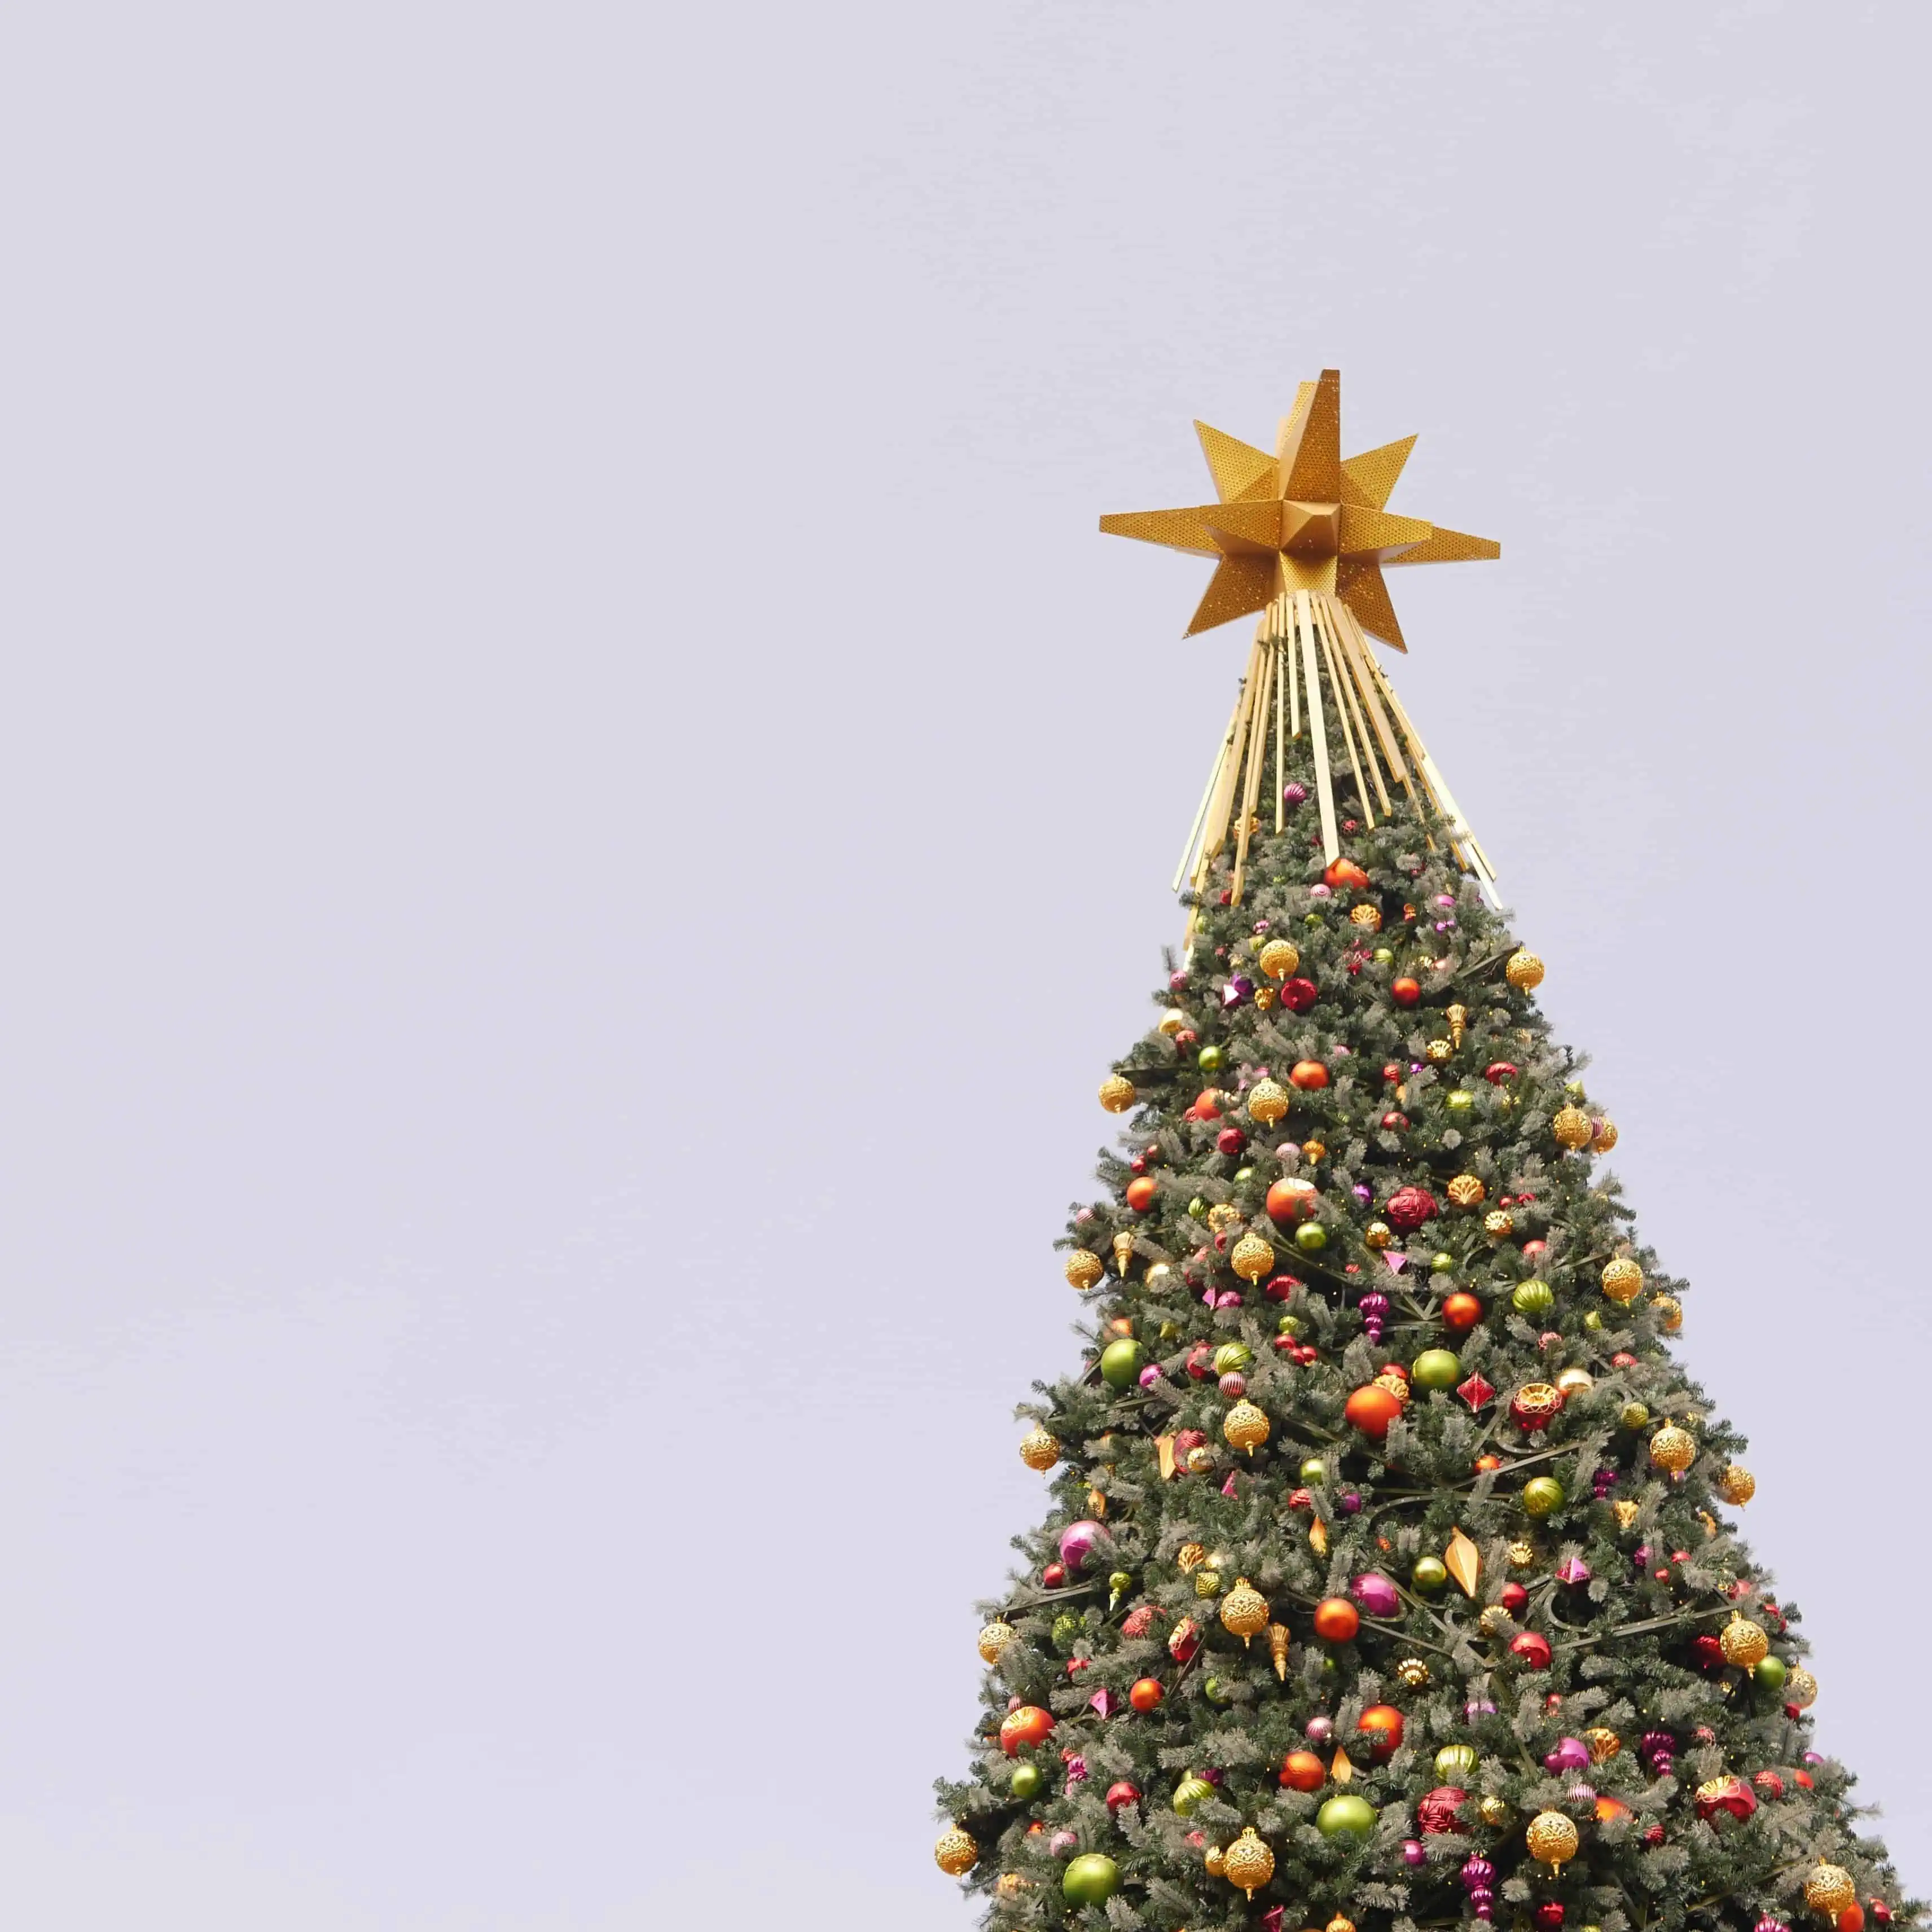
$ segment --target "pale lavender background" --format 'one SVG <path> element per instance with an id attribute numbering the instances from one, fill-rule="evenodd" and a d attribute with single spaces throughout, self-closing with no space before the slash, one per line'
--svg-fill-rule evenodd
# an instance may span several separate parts
<path id="1" fill-rule="evenodd" d="M 1072 1358 L 1052 1241 L 1104 1135 L 1092 1091 L 1144 1006 L 1177 920 L 1164 888 L 1244 646 L 1178 640 L 1198 564 L 1101 539 L 1096 513 L 1190 500 L 1203 488 L 1188 421 L 1266 440 L 1296 380 L 1344 372 L 1356 446 L 1424 433 L 1396 505 L 1503 539 L 1501 564 L 1401 580 L 1406 695 L 1503 872 L 1550 1009 L 1624 1129 L 1618 1160 L 1656 1244 L 1694 1282 L 1685 1344 L 1727 1412 L 1756 1436 L 1750 1529 L 1809 1611 L 1822 1736 L 1862 1768 L 1910 1878 L 1925 1885 L 1925 18 L 1844 6 L 17 6 L 0 23 L 4 1323 L 0 1324 L 0 1918 L 49 1932 L 604 1932 L 783 1924 L 824 1932 L 948 1932 L 967 1916 L 932 1865 L 928 1780 L 952 1769 L 974 1708 L 973 1599 L 996 1587 L 1038 1480 L 1023 1471 L 1009 1406 Z"/>

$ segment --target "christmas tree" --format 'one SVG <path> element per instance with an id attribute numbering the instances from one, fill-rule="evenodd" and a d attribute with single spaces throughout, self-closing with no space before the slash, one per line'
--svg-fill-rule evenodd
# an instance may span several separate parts
<path id="1" fill-rule="evenodd" d="M 1798 1619 L 1738 1538 L 1732 1516 L 1754 1493 L 1742 1448 L 1674 1354 L 1683 1291 L 1641 1243 L 1604 1160 L 1616 1138 L 1535 1004 L 1544 965 L 1508 933 L 1490 866 L 1368 643 L 1404 648 L 1383 574 L 1390 566 L 1496 556 L 1498 547 L 1385 508 L 1414 438 L 1343 460 L 1337 374 L 1304 386 L 1272 454 L 1199 425 L 1217 502 L 1102 519 L 1102 529 L 1211 556 L 1216 568 L 1190 633 L 1259 612 L 1245 676 L 1176 877 L 1188 914 L 1154 1024 L 1100 1088 L 1128 1131 L 1101 1163 L 1102 1198 L 1073 1213 L 1065 1272 L 1090 1317 L 1080 1371 L 1036 1390 L 1021 1457 L 1052 1478 L 1052 1503 L 1004 1600 L 982 1606 L 983 1708 L 969 1775 L 940 1785 L 940 1865 L 987 1897 L 989 1926 L 1398 1932 L 1501 1920 L 1516 1928 L 1835 1926 L 1915 1918 L 1879 1844 L 1856 1833 L 1849 1774 L 1811 1750 Z"/>

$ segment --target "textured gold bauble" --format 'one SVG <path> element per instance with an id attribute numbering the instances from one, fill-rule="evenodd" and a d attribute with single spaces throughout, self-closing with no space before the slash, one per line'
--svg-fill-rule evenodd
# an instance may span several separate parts
<path id="1" fill-rule="evenodd" d="M 1619 1528 L 1628 1530 L 1634 1526 L 1640 1507 L 1634 1500 L 1619 1499 L 1612 1503 L 1613 1511 Z"/>
<path id="2" fill-rule="evenodd" d="M 1660 1328 L 1666 1334 L 1675 1334 L 1681 1330 L 1684 1318 L 1682 1305 L 1675 1297 L 1666 1295 L 1658 1295 L 1652 1298 L 1650 1305 L 1655 1313 Z"/>
<path id="3" fill-rule="evenodd" d="M 1430 1063 L 1439 1064 L 1446 1062 L 1451 1056 L 1454 1049 L 1449 1040 L 1437 1039 L 1426 1042 L 1424 1049 L 1425 1058 Z"/>
<path id="4" fill-rule="evenodd" d="M 1197 1445 L 1188 1451 L 1185 1461 L 1185 1467 L 1189 1473 L 1203 1475 L 1214 1468 L 1214 1452 L 1205 1445 Z"/>
<path id="5" fill-rule="evenodd" d="M 1521 948 L 1511 956 L 1505 965 L 1505 977 L 1510 986 L 1520 992 L 1533 991 L 1542 981 L 1546 974 L 1544 963 L 1538 956 Z"/>
<path id="6" fill-rule="evenodd" d="M 1616 1124 L 1606 1118 L 1599 1118 L 1593 1122 L 1592 1138 L 1594 1150 L 1599 1153 L 1608 1152 L 1617 1144 L 1619 1136 Z"/>
<path id="7" fill-rule="evenodd" d="M 1643 1276 L 1638 1263 L 1628 1257 L 1618 1257 L 1606 1263 L 1602 1271 L 1601 1282 L 1604 1294 L 1615 1302 L 1625 1306 L 1634 1300 L 1643 1288 Z"/>
<path id="8" fill-rule="evenodd" d="M 1566 1106 L 1559 1109 L 1551 1120 L 1552 1132 L 1560 1144 L 1572 1151 L 1587 1145 L 1592 1138 L 1589 1118 L 1575 1106 Z"/>
<path id="9" fill-rule="evenodd" d="M 1302 1145 L 1301 1155 L 1303 1160 L 1312 1166 L 1325 1158 L 1328 1152 L 1325 1144 L 1318 1139 L 1304 1142 Z"/>
<path id="10" fill-rule="evenodd" d="M 1286 1090 L 1271 1078 L 1258 1081 L 1247 1096 L 1247 1107 L 1251 1117 L 1264 1126 L 1272 1126 L 1286 1115 L 1291 1102 Z"/>
<path id="11" fill-rule="evenodd" d="M 1323 1932 L 1358 1932 L 1354 1922 L 1339 1913 L 1328 1922 Z"/>
<path id="12" fill-rule="evenodd" d="M 1385 1370 L 1373 1378 L 1372 1385 L 1382 1389 L 1394 1396 L 1406 1406 L 1411 1398 L 1411 1393 L 1408 1382 L 1403 1376 L 1392 1370 Z"/>
<path id="13" fill-rule="evenodd" d="M 1060 1460 L 1060 1445 L 1057 1438 L 1042 1428 L 1036 1428 L 1023 1438 L 1019 1446 L 1020 1459 L 1028 1468 L 1040 1472 L 1050 1469 Z"/>
<path id="14" fill-rule="evenodd" d="M 1136 1090 L 1132 1081 L 1116 1073 L 1102 1083 L 1099 1090 L 1100 1102 L 1107 1112 L 1115 1114 L 1124 1113 L 1135 1104 L 1137 1096 Z"/>
<path id="15" fill-rule="evenodd" d="M 1204 1562 L 1208 1553 L 1204 1546 L 1198 1542 L 1190 1542 L 1183 1544 L 1176 1552 L 1175 1561 L 1177 1566 L 1184 1575 L 1190 1574 Z"/>
<path id="16" fill-rule="evenodd" d="M 935 1862 L 942 1870 L 952 1876 L 960 1876 L 970 1869 L 978 1861 L 979 1849 L 974 1839 L 956 1825 L 941 1834 L 934 1847 Z"/>
<path id="17" fill-rule="evenodd" d="M 1478 1617 L 1478 1626 L 1485 1635 L 1496 1637 L 1508 1634 L 1514 1628 L 1514 1619 L 1508 1610 L 1499 1604 L 1486 1607 Z"/>
<path id="18" fill-rule="evenodd" d="M 1114 1235 L 1112 1246 L 1116 1274 L 1123 1280 L 1126 1279 L 1135 1250 L 1135 1238 L 1130 1232 L 1124 1231 Z"/>
<path id="19" fill-rule="evenodd" d="M 995 1882 L 994 1891 L 996 1897 L 1005 1900 L 1016 1899 L 1029 1887 L 1031 1882 L 1020 1873 L 1006 1872 L 1000 1874 Z"/>
<path id="20" fill-rule="evenodd" d="M 1270 1654 L 1280 1680 L 1285 1682 L 1290 1648 L 1291 1636 L 1288 1627 L 1280 1623 L 1270 1623 L 1267 1634 Z"/>
<path id="21" fill-rule="evenodd" d="M 1158 1023 L 1158 1030 L 1162 1034 L 1171 1037 L 1186 1029 L 1189 1024 L 1188 1016 L 1181 1009 L 1171 1008 L 1164 1011 Z"/>
<path id="22" fill-rule="evenodd" d="M 1240 1224 L 1243 1218 L 1239 1210 L 1229 1203 L 1216 1203 L 1207 1210 L 1206 1220 L 1210 1232 L 1218 1234 L 1228 1232 Z"/>
<path id="23" fill-rule="evenodd" d="M 1492 1238 L 1504 1238 L 1513 1233 L 1515 1224 L 1512 1214 L 1508 1210 L 1496 1209 L 1484 1216 L 1484 1226 L 1485 1232 Z"/>
<path id="24" fill-rule="evenodd" d="M 1072 1287 L 1082 1291 L 1093 1288 L 1103 1279 L 1106 1270 L 1099 1255 L 1082 1248 L 1074 1251 L 1068 1256 L 1065 1266 L 1066 1279 Z"/>
<path id="25" fill-rule="evenodd" d="M 1726 1663 L 1742 1669 L 1752 1669 L 1768 1653 L 1768 1635 L 1759 1625 L 1736 1615 L 1720 1634 L 1720 1646 Z"/>
<path id="26" fill-rule="evenodd" d="M 1526 1569 L 1533 1567 L 1536 1560 L 1536 1552 L 1533 1544 L 1528 1540 L 1519 1540 L 1508 1544 L 1506 1552 L 1509 1563 L 1514 1568 Z"/>
<path id="27" fill-rule="evenodd" d="M 1209 1876 L 1220 1878 L 1225 1874 L 1226 1852 L 1223 1847 L 1210 1845 L 1206 1848 L 1204 1856 L 1204 1867 Z"/>
<path id="28" fill-rule="evenodd" d="M 1748 1503 L 1756 1494 L 1756 1480 L 1750 1472 L 1740 1465 L 1732 1464 L 1726 1467 L 1718 1476 L 1714 1484 L 1720 1497 L 1728 1504 L 1741 1507 Z"/>
<path id="29" fill-rule="evenodd" d="M 1231 1634 L 1240 1636 L 1245 1646 L 1251 1638 L 1268 1628 L 1270 1612 L 1268 1601 L 1244 1577 L 1238 1579 L 1235 1586 L 1222 1600 L 1220 1613 L 1222 1624 Z"/>
<path id="30" fill-rule="evenodd" d="M 1258 1407 L 1245 1400 L 1239 1401 L 1228 1413 L 1223 1424 L 1223 1435 L 1230 1445 L 1252 1454 L 1254 1449 L 1268 1440 L 1272 1429 L 1268 1417 Z"/>
<path id="31" fill-rule="evenodd" d="M 1196 1598 L 1210 1600 L 1220 1594 L 1221 1586 L 1221 1575 L 1220 1571 L 1210 1567 L 1204 1567 L 1194 1572 L 1193 1581 Z"/>
<path id="32" fill-rule="evenodd" d="M 1382 917 L 1379 909 L 1370 904 L 1361 903 L 1352 908 L 1348 916 L 1351 924 L 1371 932 L 1379 932 L 1382 924 Z"/>
<path id="33" fill-rule="evenodd" d="M 1494 1828 L 1506 1825 L 1510 1819 L 1510 1808 L 1506 1801 L 1497 1796 L 1491 1795 L 1482 1797 L 1478 1804 L 1478 1812 L 1484 1822 Z"/>
<path id="34" fill-rule="evenodd" d="M 1452 1045 L 1460 1047 L 1466 1028 L 1468 1016 L 1467 1007 L 1459 1003 L 1449 1004 L 1444 1010 L 1444 1016 L 1450 1028 L 1450 1036 Z"/>
<path id="35" fill-rule="evenodd" d="M 1250 1282 L 1259 1280 L 1274 1270 L 1275 1258 L 1273 1246 L 1258 1235 L 1250 1233 L 1234 1244 L 1230 1256 L 1230 1264 L 1238 1276 Z"/>
<path id="36" fill-rule="evenodd" d="M 1427 1688 L 1432 1681 L 1431 1673 L 1426 1662 L 1419 1658 L 1410 1658 L 1402 1660 L 1396 1664 L 1395 1673 L 1398 1681 L 1408 1688 L 1418 1690 Z"/>
<path id="37" fill-rule="evenodd" d="M 1574 1858 L 1579 1847 L 1579 1834 L 1574 1822 L 1564 1814 L 1553 1810 L 1539 1813 L 1526 1828 L 1525 1843 L 1532 1858 L 1540 1862 L 1560 1864 Z"/>
<path id="38" fill-rule="evenodd" d="M 978 1652 L 982 1660 L 990 1665 L 996 1664 L 1008 1646 L 1016 1640 L 1017 1632 L 1010 1625 L 1001 1621 L 995 1621 L 982 1628 L 976 1640 Z"/>
<path id="39" fill-rule="evenodd" d="M 1805 1877 L 1804 1892 L 1807 1904 L 1834 1920 L 1856 1900 L 1856 1888 L 1850 1876 L 1843 1868 L 1822 1862 Z"/>
<path id="40" fill-rule="evenodd" d="M 1562 1371 L 1556 1378 L 1556 1386 L 1567 1400 L 1588 1392 L 1594 1388 L 1594 1378 L 1588 1371 L 1579 1366 L 1573 1366 Z"/>
<path id="41" fill-rule="evenodd" d="M 1090 1517 L 1102 1520 L 1107 1514 L 1108 1500 L 1105 1492 L 1097 1487 L 1090 1487 L 1087 1493 L 1087 1507 Z"/>
<path id="42" fill-rule="evenodd" d="M 1808 1670 L 1799 1666 L 1791 1669 L 1787 1674 L 1783 1692 L 1785 1702 L 1802 1710 L 1810 1708 L 1815 1702 L 1819 1693 L 1819 1687 L 1814 1676 Z"/>
<path id="43" fill-rule="evenodd" d="M 1652 1437 L 1649 1446 L 1649 1458 L 1654 1466 L 1675 1473 L 1684 1470 L 1696 1459 L 1696 1442 L 1686 1430 L 1668 1422 Z"/>
<path id="44" fill-rule="evenodd" d="M 1253 995 L 1253 1004 L 1258 1011 L 1266 1012 L 1272 1010 L 1276 1003 L 1277 996 L 1274 988 L 1268 986 L 1262 986 L 1257 988 Z"/>
<path id="45" fill-rule="evenodd" d="M 1372 1250 L 1380 1251 L 1388 1249 L 1394 1240 L 1393 1232 L 1386 1222 L 1377 1221 L 1370 1224 L 1364 1233 L 1364 1244 Z"/>
<path id="46" fill-rule="evenodd" d="M 1457 1207 L 1468 1208 L 1480 1205 L 1486 1196 L 1486 1185 L 1480 1178 L 1473 1174 L 1466 1174 L 1454 1176 L 1448 1183 L 1445 1190 L 1450 1202 Z"/>
<path id="47" fill-rule="evenodd" d="M 1255 1892 L 1268 1883 L 1274 1874 L 1275 1862 L 1273 1852 L 1250 1826 L 1224 1851 L 1223 1874 L 1230 1883 L 1240 1888 L 1251 1900 Z"/>
<path id="48" fill-rule="evenodd" d="M 1598 1726 L 1586 1730 L 1582 1735 L 1582 1740 L 1588 1748 L 1593 1763 L 1601 1764 L 1616 1756 L 1622 1748 L 1622 1740 L 1616 1732 L 1606 1728 Z"/>
<path id="49" fill-rule="evenodd" d="M 1532 1430 L 1545 1427 L 1562 1409 L 1565 1399 L 1554 1384 L 1538 1382 L 1522 1385 L 1510 1396 L 1510 1413 L 1520 1424 Z"/>
<path id="50" fill-rule="evenodd" d="M 1300 962 L 1298 950 L 1292 944 L 1284 940 L 1274 938 L 1262 947 L 1257 961 L 1262 971 L 1274 980 L 1282 980 L 1294 972 Z"/>

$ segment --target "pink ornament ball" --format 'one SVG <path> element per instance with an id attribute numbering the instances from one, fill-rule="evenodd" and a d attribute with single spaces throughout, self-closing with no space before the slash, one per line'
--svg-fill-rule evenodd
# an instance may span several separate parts
<path id="1" fill-rule="evenodd" d="M 1058 1543 L 1061 1558 L 1070 1570 L 1078 1570 L 1084 1566 L 1106 1532 L 1100 1522 L 1082 1519 L 1070 1524 L 1061 1533 Z"/>

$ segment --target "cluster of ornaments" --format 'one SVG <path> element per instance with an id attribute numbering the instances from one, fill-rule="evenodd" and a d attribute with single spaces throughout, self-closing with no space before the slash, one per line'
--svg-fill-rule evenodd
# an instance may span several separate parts
<path id="1" fill-rule="evenodd" d="M 1545 972 L 1467 892 L 1407 860 L 1390 890 L 1385 851 L 1382 886 L 1348 859 L 1246 920 L 1225 908 L 1171 984 L 1150 1038 L 1101 1085 L 1102 1108 L 1137 1120 L 1106 1200 L 1076 1213 L 1064 1274 L 1097 1316 L 1087 1368 L 1036 1407 L 1020 1457 L 1055 1484 L 1056 1509 L 1010 1600 L 979 1634 L 989 1706 L 978 1767 L 935 1851 L 940 1868 L 989 1889 L 994 1925 L 1101 1924 L 1118 1894 L 1156 1932 L 1183 1932 L 1174 1896 L 1239 1903 L 1264 1932 L 1386 1924 L 1386 1905 L 1358 1906 L 1362 1886 L 1399 1886 L 1412 1918 L 1492 1923 L 1507 1896 L 1546 1931 L 1589 1923 L 1592 1877 L 1662 1847 L 1766 1848 L 1751 1913 L 1770 1932 L 1800 1911 L 1846 1932 L 1890 1919 L 1889 1880 L 1850 1834 L 1842 1774 L 1809 1748 L 1807 1714 L 1817 1694 L 1790 1622 L 1714 1508 L 1748 1503 L 1756 1483 L 1666 1352 L 1682 1301 L 1652 1271 L 1593 1162 L 1616 1143 L 1529 1000 Z M 1820 1856 L 1807 1877 L 1785 1851 L 1794 1828 L 1814 1834 Z M 1624 1643 L 1646 1644 L 1657 1666 L 1616 1671 Z"/>

